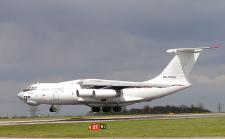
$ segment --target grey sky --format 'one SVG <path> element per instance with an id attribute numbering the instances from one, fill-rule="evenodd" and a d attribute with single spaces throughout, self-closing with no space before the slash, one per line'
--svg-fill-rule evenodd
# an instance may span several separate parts
<path id="1" fill-rule="evenodd" d="M 101 78 L 121 80 L 131 80 L 138 81 L 147 80 L 159 74 L 170 60 L 172 56 L 165 53 L 166 49 L 180 47 L 198 47 L 214 45 L 225 45 L 224 37 L 225 35 L 225 1 L 221 0 L 208 1 L 206 0 L 172 0 L 168 1 L 156 0 L 115 0 L 111 1 L 97 0 L 87 1 L 89 0 L 40 0 L 36 1 L 22 0 L 8 0 L 6 1 L 0 1 L 0 59 L 1 66 L 0 71 L 0 115 L 25 115 L 27 111 L 27 106 L 18 100 L 16 96 L 18 92 L 31 83 L 40 82 L 56 82 L 84 78 Z M 216 110 L 216 106 L 219 100 L 225 106 L 225 86 L 224 88 L 225 76 L 224 49 L 223 47 L 218 50 L 207 51 L 202 54 L 192 74 L 193 87 L 181 92 L 149 103 L 141 103 L 130 107 L 140 107 L 147 104 L 152 105 L 164 105 L 168 104 L 175 105 L 186 104 L 188 105 L 201 103 L 212 110 Z M 86 113 L 89 109 L 83 106 L 63 106 L 63 114 L 81 114 Z M 48 114 L 48 106 L 44 105 L 40 107 L 42 113 Z"/>

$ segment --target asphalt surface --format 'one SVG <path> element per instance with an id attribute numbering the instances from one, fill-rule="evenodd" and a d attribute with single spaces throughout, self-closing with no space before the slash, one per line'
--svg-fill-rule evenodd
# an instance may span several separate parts
<path id="1" fill-rule="evenodd" d="M 199 118 L 218 117 L 225 117 L 225 113 L 208 113 L 206 114 L 171 114 L 149 115 L 138 115 L 120 116 L 100 116 L 96 118 L 72 118 L 68 119 L 68 118 L 63 119 L 37 120 L 33 120 L 15 121 L 0 121 L 0 126 L 7 125 L 13 125 L 35 124 L 39 124 L 58 123 L 69 123 L 88 122 L 101 122 L 114 121 L 133 120 L 155 120 L 166 119 L 170 120 L 177 119 L 186 119 Z"/>
<path id="2" fill-rule="evenodd" d="M 97 139 L 225 139 L 225 137 L 198 137 L 190 138 L 192 137 L 188 138 L 186 138 L 184 137 L 185 138 L 173 137 L 175 138 L 171 137 L 169 138 L 165 137 L 159 138 L 161 137 L 149 138 L 139 138 L 125 137 L 112 138 L 108 138 L 103 137 L 99 138 L 94 138 Z M 22 139 L 20 138 L 14 138 L 0 137 L 0 139 Z M 56 139 L 54 138 L 37 138 L 40 139 Z M 73 138 L 56 138 L 59 139 L 75 139 Z M 28 139 L 38 139 L 36 138 L 25 138 Z M 89 139 L 88 137 L 87 139 Z"/>

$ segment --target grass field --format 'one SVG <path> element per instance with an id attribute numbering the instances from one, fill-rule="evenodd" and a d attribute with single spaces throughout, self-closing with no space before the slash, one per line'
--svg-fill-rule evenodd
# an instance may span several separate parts
<path id="1" fill-rule="evenodd" d="M 212 118 L 190 119 L 166 120 L 149 120 L 127 121 L 123 121 L 103 122 L 107 125 L 107 129 L 97 132 L 89 131 L 87 126 L 91 123 L 79 123 L 57 124 L 48 124 L 26 125 L 2 126 L 0 126 L 0 136 L 3 137 L 80 137 L 78 138 L 85 137 L 204 137 L 221 136 L 225 137 L 225 117 L 220 118 Z"/>

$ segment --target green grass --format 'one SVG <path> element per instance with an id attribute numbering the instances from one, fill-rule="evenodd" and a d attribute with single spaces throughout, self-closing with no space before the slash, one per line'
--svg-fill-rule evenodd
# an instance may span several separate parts
<path id="1" fill-rule="evenodd" d="M 97 132 L 89 131 L 88 128 L 89 123 L 82 122 L 82 123 L 53 124 L 24 125 L 4 126 L 0 126 L 0 136 L 3 137 L 80 137 L 78 138 L 85 137 L 204 137 L 221 136 L 225 136 L 225 116 L 220 118 L 212 118 L 190 119 L 166 120 L 151 120 L 129 121 L 123 121 L 103 122 L 107 125 L 107 129 Z"/>

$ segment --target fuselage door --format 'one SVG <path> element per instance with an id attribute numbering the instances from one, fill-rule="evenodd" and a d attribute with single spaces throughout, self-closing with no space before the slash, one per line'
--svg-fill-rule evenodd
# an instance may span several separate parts
<path id="1" fill-rule="evenodd" d="M 59 102 L 59 90 L 54 90 L 52 95 L 53 95 L 52 99 L 53 98 L 52 102 L 53 101 L 52 103 L 54 104 L 58 104 Z"/>

